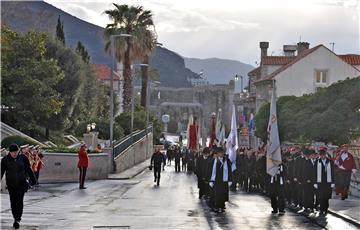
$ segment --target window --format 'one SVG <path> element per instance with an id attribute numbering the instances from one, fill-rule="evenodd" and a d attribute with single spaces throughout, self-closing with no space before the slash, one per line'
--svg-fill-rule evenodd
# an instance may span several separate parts
<path id="1" fill-rule="evenodd" d="M 326 84 L 327 82 L 327 70 L 316 70 L 315 77 L 315 83 L 320 84 Z"/>

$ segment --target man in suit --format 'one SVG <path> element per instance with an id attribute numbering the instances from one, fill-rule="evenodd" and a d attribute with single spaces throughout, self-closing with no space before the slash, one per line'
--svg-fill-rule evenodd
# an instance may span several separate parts
<path id="1" fill-rule="evenodd" d="M 321 158 L 317 160 L 316 177 L 316 182 L 314 185 L 315 189 L 317 189 L 317 197 L 319 201 L 320 205 L 320 214 L 326 214 L 328 210 L 329 204 L 329 199 L 331 198 L 332 190 L 335 186 L 334 181 L 334 169 L 333 162 L 326 157 L 326 150 L 322 148 L 319 152 Z"/>
<path id="2" fill-rule="evenodd" d="M 218 147 L 216 150 L 219 156 L 213 160 L 212 167 L 211 175 L 209 185 L 213 188 L 214 192 L 214 196 L 215 212 L 225 212 L 225 202 L 229 200 L 229 187 L 232 183 L 232 176 L 231 163 L 229 159 L 225 155 L 225 151 L 222 147 Z"/>

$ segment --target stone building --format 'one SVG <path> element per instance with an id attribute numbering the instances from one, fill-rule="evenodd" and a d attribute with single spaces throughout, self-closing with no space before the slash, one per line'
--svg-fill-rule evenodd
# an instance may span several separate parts
<path id="1" fill-rule="evenodd" d="M 234 81 L 230 81 L 228 85 L 224 84 L 210 85 L 201 85 L 190 88 L 167 88 L 163 87 L 151 89 L 150 104 L 150 109 L 155 112 L 160 117 L 164 114 L 170 114 L 169 132 L 179 132 L 178 127 L 181 127 L 182 131 L 186 130 L 189 115 L 197 116 L 200 124 L 200 125 L 207 130 L 200 130 L 205 134 L 209 136 L 211 124 L 211 115 L 213 112 L 217 113 L 221 108 L 222 112 L 222 119 L 228 129 L 230 128 L 231 110 L 233 101 L 234 89 L 235 86 Z"/>

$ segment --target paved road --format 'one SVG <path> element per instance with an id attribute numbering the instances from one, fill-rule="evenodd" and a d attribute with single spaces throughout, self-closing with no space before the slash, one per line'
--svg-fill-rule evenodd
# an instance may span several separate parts
<path id="1" fill-rule="evenodd" d="M 356 229 L 355 227 L 338 218 L 328 215 L 326 219 L 316 221 L 305 217 L 289 210 L 284 216 L 272 215 L 269 200 L 262 196 L 237 192 L 230 195 L 231 203 L 227 204 L 226 213 L 216 214 L 209 211 L 204 201 L 199 201 L 198 197 L 195 176 L 185 173 L 174 173 L 174 166 L 167 166 L 165 171 L 162 175 L 160 187 L 154 186 L 152 171 L 146 171 L 131 180 L 104 180 L 87 183 L 88 190 L 77 190 L 78 185 L 69 183 L 65 184 L 59 184 L 43 185 L 35 191 L 27 193 L 22 224 L 22 229 L 111 229 L 306 229 L 320 229 L 324 226 L 329 229 Z M 12 220 L 7 194 L 1 194 L 1 229 L 12 229 Z"/>

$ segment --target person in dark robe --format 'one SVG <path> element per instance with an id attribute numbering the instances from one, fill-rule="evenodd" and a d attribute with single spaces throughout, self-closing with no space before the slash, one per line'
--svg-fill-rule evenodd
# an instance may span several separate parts
<path id="1" fill-rule="evenodd" d="M 229 187 L 232 183 L 232 176 L 231 163 L 229 159 L 225 156 L 225 152 L 223 148 L 218 147 L 216 151 L 218 152 L 218 156 L 213 162 L 212 167 L 212 171 L 209 184 L 214 190 L 214 196 L 215 212 L 225 212 L 225 202 L 229 200 Z"/>
<path id="2" fill-rule="evenodd" d="M 178 147 L 177 145 L 174 151 L 175 167 L 175 172 L 180 172 L 180 167 L 181 153 L 179 145 Z"/>
<path id="3" fill-rule="evenodd" d="M 280 215 L 283 215 L 285 212 L 285 190 L 286 172 L 286 168 L 284 164 L 280 164 L 278 170 L 276 174 L 270 178 L 270 195 L 271 201 L 272 213 L 275 214 L 279 212 Z"/>
<path id="4" fill-rule="evenodd" d="M 205 198 L 208 194 L 208 184 L 206 184 L 206 177 L 207 159 L 209 155 L 210 151 L 211 150 L 207 147 L 205 147 L 202 152 L 202 154 L 199 154 L 196 160 L 196 168 L 195 172 L 197 176 L 198 180 L 199 195 L 199 199 Z"/>
<path id="5" fill-rule="evenodd" d="M 335 186 L 334 179 L 334 167 L 333 162 L 326 157 L 326 151 L 327 150 L 323 149 L 319 151 L 320 157 L 321 158 L 317 160 L 316 177 L 316 182 L 314 185 L 315 189 L 317 189 L 317 193 L 320 205 L 320 215 L 326 214 L 328 210 L 329 206 L 329 199 L 331 198 L 332 190 Z"/>
<path id="6" fill-rule="evenodd" d="M 314 184 L 316 179 L 316 154 L 314 150 L 310 149 L 306 151 L 307 160 L 303 162 L 303 187 L 304 191 L 303 196 L 303 202 L 305 210 L 303 210 L 307 213 L 312 212 L 314 212 L 314 207 L 315 201 L 314 197 L 316 193 L 315 192 Z"/>

